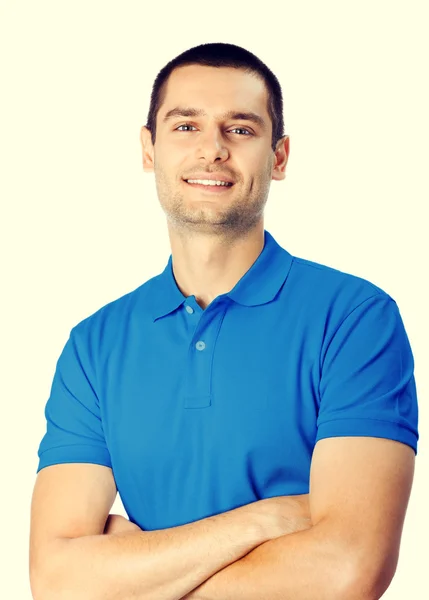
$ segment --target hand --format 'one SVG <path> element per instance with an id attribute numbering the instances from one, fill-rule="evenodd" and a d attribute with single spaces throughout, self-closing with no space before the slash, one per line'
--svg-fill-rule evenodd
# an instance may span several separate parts
<path id="1" fill-rule="evenodd" d="M 114 514 L 109 514 L 105 525 L 104 534 L 113 534 L 128 531 L 142 531 L 142 529 L 137 525 L 133 523 L 124 517 L 120 515 Z"/>
<path id="2" fill-rule="evenodd" d="M 199 593 L 201 586 L 199 586 L 199 587 L 193 590 L 181 598 L 180 600 L 206 600 L 206 598 L 203 598 Z"/>
<path id="3" fill-rule="evenodd" d="M 106 522 L 105 527 L 104 534 L 111 534 L 129 531 L 144 531 L 141 528 L 127 519 L 120 515 L 114 514 L 109 514 Z M 198 588 L 190 592 L 185 596 L 179 600 L 201 600 L 198 596 Z"/>
<path id="4" fill-rule="evenodd" d="M 312 528 L 311 517 L 309 503 L 309 494 L 302 495 L 280 496 L 263 499 L 241 507 L 239 510 L 243 510 L 247 513 L 256 517 L 263 528 L 264 532 L 267 537 L 267 541 L 288 534 Z"/>

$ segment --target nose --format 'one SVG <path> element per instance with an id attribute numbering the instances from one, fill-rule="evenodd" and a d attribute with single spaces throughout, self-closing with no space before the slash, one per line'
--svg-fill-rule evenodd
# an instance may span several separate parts
<path id="1" fill-rule="evenodd" d="M 229 157 L 229 151 L 226 145 L 226 143 L 219 128 L 215 126 L 216 127 L 207 127 L 205 131 L 198 136 L 198 141 L 197 156 L 204 159 L 208 162 L 213 162 L 219 159 L 223 161 Z"/>

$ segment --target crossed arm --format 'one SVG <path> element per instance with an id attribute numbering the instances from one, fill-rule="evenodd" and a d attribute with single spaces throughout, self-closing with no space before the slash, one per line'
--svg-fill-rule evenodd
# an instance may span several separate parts
<path id="1" fill-rule="evenodd" d="M 310 511 L 313 528 L 281 537 L 260 545 L 244 557 L 214 575 L 184 598 L 192 600 L 378 600 L 389 586 L 395 572 L 399 555 L 400 541 L 414 473 L 415 454 L 411 447 L 389 439 L 361 437 L 339 437 L 320 440 L 314 450 L 310 478 Z"/>
<path id="2" fill-rule="evenodd" d="M 389 439 L 366 437 L 334 437 L 320 440 L 315 446 L 310 473 L 310 512 L 313 525 L 310 529 L 286 535 L 262 544 L 242 558 L 215 574 L 181 600 L 314 600 L 378 600 L 389 586 L 395 572 L 399 555 L 400 541 L 414 474 L 415 453 L 411 447 Z"/>

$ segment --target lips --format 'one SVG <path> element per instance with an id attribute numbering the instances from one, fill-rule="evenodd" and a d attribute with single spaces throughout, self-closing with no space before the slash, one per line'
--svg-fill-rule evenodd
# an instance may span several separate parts
<path id="1" fill-rule="evenodd" d="M 231 182 L 222 182 L 227 185 L 209 184 L 195 183 L 191 183 L 187 180 L 183 180 L 187 183 L 191 185 L 197 186 L 197 185 L 201 186 L 212 187 L 232 187 L 233 183 Z M 221 180 L 212 180 L 215 181 L 223 181 Z"/>
<path id="2" fill-rule="evenodd" d="M 232 189 L 233 185 L 217 185 L 197 184 L 189 183 L 185 180 L 182 181 L 196 190 L 198 190 L 203 193 L 211 195 L 214 194 L 224 194 Z"/>
<path id="3" fill-rule="evenodd" d="M 206 173 L 198 173 L 182 179 L 187 182 L 190 180 L 204 180 L 219 181 L 233 185 L 234 181 L 229 178 L 230 177 L 221 173 L 214 173 L 210 174 Z"/>

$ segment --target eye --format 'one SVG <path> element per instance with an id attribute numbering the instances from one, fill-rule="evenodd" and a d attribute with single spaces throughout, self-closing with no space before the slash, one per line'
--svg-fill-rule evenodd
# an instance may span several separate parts
<path id="1" fill-rule="evenodd" d="M 247 135 L 253 135 L 250 131 L 245 128 L 238 127 L 231 130 L 229 131 L 236 131 L 238 130 L 247 132 Z M 175 130 L 179 130 L 184 131 L 184 130 L 180 128 L 184 127 L 194 127 L 195 130 L 195 128 L 193 125 L 186 123 L 177 127 Z M 241 133 L 240 135 L 242 135 Z"/>
<path id="2" fill-rule="evenodd" d="M 244 128 L 242 128 L 238 127 L 240 128 L 235 128 L 232 130 L 230 131 L 238 130 L 245 131 L 250 135 L 252 135 L 252 133 L 248 130 Z"/>
<path id="3" fill-rule="evenodd" d="M 192 125 L 188 124 L 183 124 L 176 128 L 176 130 L 180 130 L 181 127 L 193 127 Z"/>

